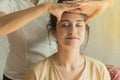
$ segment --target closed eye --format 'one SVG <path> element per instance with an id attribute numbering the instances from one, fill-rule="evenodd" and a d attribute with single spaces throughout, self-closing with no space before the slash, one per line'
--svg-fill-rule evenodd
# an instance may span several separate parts
<path id="1" fill-rule="evenodd" d="M 69 27 L 70 27 L 70 22 L 66 21 L 62 22 L 61 21 L 61 26 L 66 28 Z"/>
<path id="2" fill-rule="evenodd" d="M 67 24 L 63 24 L 62 27 L 69 27 L 71 25 Z"/>
<path id="3" fill-rule="evenodd" d="M 80 23 L 78 23 L 77 22 L 76 27 L 84 27 L 84 25 Z"/>
<path id="4" fill-rule="evenodd" d="M 84 27 L 80 24 L 76 24 L 76 27 Z"/>

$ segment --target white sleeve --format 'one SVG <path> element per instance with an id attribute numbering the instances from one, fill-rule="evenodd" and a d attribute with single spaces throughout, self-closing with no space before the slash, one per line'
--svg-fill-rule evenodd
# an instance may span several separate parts
<path id="1" fill-rule="evenodd" d="M 7 14 L 13 12 L 13 8 L 12 3 L 8 2 L 11 0 L 0 0 L 0 11 L 6 13 Z"/>

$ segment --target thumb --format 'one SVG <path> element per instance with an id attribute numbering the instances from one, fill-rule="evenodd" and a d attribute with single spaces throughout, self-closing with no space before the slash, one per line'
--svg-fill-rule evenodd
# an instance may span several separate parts
<path id="1" fill-rule="evenodd" d="M 57 19 L 57 25 L 61 20 L 61 16 L 58 16 Z"/>
<path id="2" fill-rule="evenodd" d="M 88 17 L 88 18 L 84 20 L 86 24 L 91 21 L 91 18 Z"/>
<path id="3" fill-rule="evenodd" d="M 63 11 L 59 12 L 60 13 L 56 16 L 57 18 L 57 24 L 61 21 L 62 13 L 63 15 L 64 11 Z"/>

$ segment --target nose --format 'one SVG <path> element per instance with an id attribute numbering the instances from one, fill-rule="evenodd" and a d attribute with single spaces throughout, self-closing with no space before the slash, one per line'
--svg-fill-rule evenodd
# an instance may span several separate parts
<path id="1" fill-rule="evenodd" d="M 69 34 L 76 34 L 77 32 L 77 27 L 76 29 L 75 25 L 72 25 L 69 30 Z"/>

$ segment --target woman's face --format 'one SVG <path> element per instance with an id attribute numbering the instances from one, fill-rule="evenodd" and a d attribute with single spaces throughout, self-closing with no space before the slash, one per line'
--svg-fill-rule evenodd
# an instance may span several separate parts
<path id="1" fill-rule="evenodd" d="M 56 26 L 56 31 L 54 31 L 54 34 L 53 32 L 55 38 L 56 38 L 57 41 L 59 46 L 68 46 L 77 47 L 81 47 L 79 46 L 83 43 L 85 35 L 85 23 L 83 18 L 80 14 L 72 13 L 64 13 L 61 18 L 61 20 Z"/>

